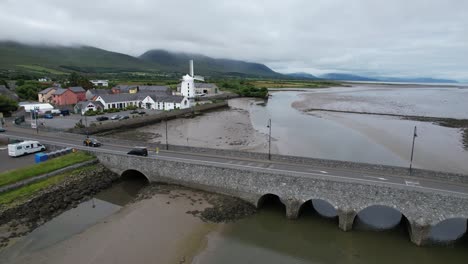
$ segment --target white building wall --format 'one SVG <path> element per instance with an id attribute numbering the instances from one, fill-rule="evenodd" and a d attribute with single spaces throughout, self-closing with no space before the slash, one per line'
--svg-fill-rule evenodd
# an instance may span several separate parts
<path id="1" fill-rule="evenodd" d="M 195 97 L 195 88 L 194 81 L 193 77 L 189 76 L 190 75 L 186 75 L 182 77 L 184 78 L 183 79 L 181 83 L 181 93 L 184 97 L 193 98 Z"/>

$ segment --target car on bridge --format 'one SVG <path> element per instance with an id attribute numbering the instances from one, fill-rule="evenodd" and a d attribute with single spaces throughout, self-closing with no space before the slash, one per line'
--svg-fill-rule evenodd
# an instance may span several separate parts
<path id="1" fill-rule="evenodd" d="M 83 141 L 83 145 L 86 146 L 94 147 L 98 147 L 102 145 L 102 143 L 101 143 L 97 140 L 93 138 L 87 138 Z"/>
<path id="2" fill-rule="evenodd" d="M 137 147 L 131 150 L 127 153 L 128 155 L 145 156 L 145 157 L 148 156 L 148 152 L 147 148 L 143 147 Z"/>
<path id="3" fill-rule="evenodd" d="M 99 121 L 104 121 L 109 120 L 109 118 L 105 116 L 99 116 L 101 117 L 97 117 L 96 120 Z"/>
<path id="4" fill-rule="evenodd" d="M 4 128 L 0 127 L 0 132 L 6 132 L 6 130 Z"/>

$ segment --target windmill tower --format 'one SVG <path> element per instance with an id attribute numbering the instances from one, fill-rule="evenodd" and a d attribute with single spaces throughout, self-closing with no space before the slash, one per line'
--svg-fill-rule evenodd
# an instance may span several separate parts
<path id="1" fill-rule="evenodd" d="M 194 75 L 194 71 L 193 60 L 190 60 L 189 63 L 189 74 L 187 74 L 182 77 L 181 88 L 181 94 L 186 97 L 190 99 L 195 97 L 196 96 L 195 89 L 195 80 L 204 81 L 204 79 L 202 76 L 198 76 Z"/>

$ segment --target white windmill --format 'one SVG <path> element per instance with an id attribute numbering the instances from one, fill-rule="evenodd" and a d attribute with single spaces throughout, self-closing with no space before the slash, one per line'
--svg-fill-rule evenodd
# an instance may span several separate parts
<path id="1" fill-rule="evenodd" d="M 194 75 L 194 71 L 193 60 L 189 61 L 190 72 L 182 77 L 181 88 L 181 94 L 186 97 L 190 99 L 195 97 L 195 85 L 194 81 L 196 80 L 200 81 L 204 81 L 204 78 L 201 76 Z"/>

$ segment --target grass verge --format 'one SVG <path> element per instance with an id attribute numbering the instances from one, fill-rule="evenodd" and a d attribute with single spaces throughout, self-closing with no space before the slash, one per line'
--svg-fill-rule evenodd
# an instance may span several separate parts
<path id="1" fill-rule="evenodd" d="M 30 198 L 35 194 L 44 189 L 55 184 L 59 183 L 69 176 L 74 175 L 80 172 L 89 170 L 93 170 L 97 167 L 95 165 L 85 167 L 81 168 L 66 173 L 60 174 L 26 186 L 22 187 L 18 189 L 7 192 L 0 194 L 0 205 L 9 205 L 13 203 L 20 203 Z"/>
<path id="2" fill-rule="evenodd" d="M 19 169 L 7 171 L 0 174 L 0 186 L 4 186 L 10 184 L 33 177 L 41 175 L 47 173 L 78 163 L 90 160 L 94 158 L 93 156 L 85 152 L 81 152 L 72 153 L 59 157 L 52 159 L 42 163 L 36 164 Z"/>

